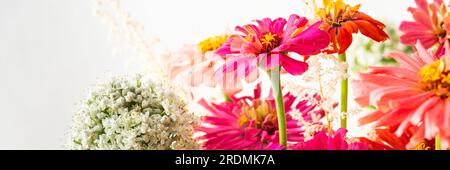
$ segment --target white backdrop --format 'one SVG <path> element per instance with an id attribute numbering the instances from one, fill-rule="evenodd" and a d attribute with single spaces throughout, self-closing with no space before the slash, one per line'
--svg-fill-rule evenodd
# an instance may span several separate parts
<path id="1" fill-rule="evenodd" d="M 134 73 L 142 68 L 142 60 L 134 56 L 113 55 L 113 49 L 108 40 L 108 26 L 93 14 L 94 0 L 0 0 L 0 149 L 63 149 L 71 122 L 72 116 L 79 106 L 80 101 L 85 97 L 87 92 L 100 78 L 115 74 Z M 164 41 L 175 46 L 185 43 L 194 43 L 210 35 L 221 33 L 237 24 L 242 24 L 250 20 L 264 17 L 287 16 L 292 13 L 302 13 L 302 0 L 239 0 L 194 0 L 190 1 L 182 0 L 166 0 L 162 1 L 152 0 L 124 0 L 124 6 L 134 19 L 144 24 L 146 34 L 150 37 L 157 35 Z M 410 18 L 406 8 L 414 3 L 413 0 L 346 0 L 353 4 L 359 2 L 363 4 L 362 10 L 379 19 L 387 19 L 398 24 L 402 19 Z"/>

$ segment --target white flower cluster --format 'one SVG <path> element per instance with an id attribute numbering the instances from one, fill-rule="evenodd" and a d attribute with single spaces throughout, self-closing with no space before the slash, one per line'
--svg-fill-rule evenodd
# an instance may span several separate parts
<path id="1" fill-rule="evenodd" d="M 146 150 L 185 149 L 199 149 L 199 145 L 193 138 L 193 129 L 192 124 L 197 122 L 197 117 L 185 110 L 185 105 L 169 88 L 165 87 L 161 84 L 150 82 L 146 83 L 142 82 L 141 76 L 137 76 L 131 80 L 129 80 L 123 77 L 115 78 L 107 84 L 103 84 L 84 101 L 82 109 L 76 114 L 69 144 L 70 149 L 114 149 Z"/>
<path id="2" fill-rule="evenodd" d="M 304 137 L 304 141 L 307 141 L 313 138 L 317 133 L 322 131 L 327 128 L 326 125 L 314 123 L 307 123 L 303 125 L 304 133 L 303 132 Z"/>
<path id="3" fill-rule="evenodd" d="M 312 138 L 316 133 L 321 131 L 326 128 L 326 125 L 320 123 L 321 119 L 322 118 L 318 115 L 311 112 L 310 113 L 312 117 L 312 120 L 310 121 L 305 121 L 303 117 L 303 115 L 298 109 L 294 109 L 290 111 L 290 115 L 291 115 L 293 119 L 299 121 L 299 124 L 301 124 L 304 131 L 302 133 L 303 137 L 304 135 L 304 140 L 306 141 Z"/>
<path id="4" fill-rule="evenodd" d="M 287 77 L 283 80 L 284 88 L 294 95 L 303 100 L 308 100 L 313 104 L 317 104 L 319 109 L 321 109 L 327 112 L 329 117 L 327 118 L 333 123 L 338 122 L 332 120 L 339 120 L 342 115 L 336 105 L 338 102 L 339 93 L 336 88 L 337 88 L 341 79 L 348 77 L 347 71 L 348 67 L 347 63 L 339 62 L 336 56 L 325 54 L 321 54 L 314 57 L 309 58 L 307 62 L 309 66 L 308 70 L 300 76 L 294 77 Z M 321 99 L 317 101 L 313 94 L 320 95 Z"/>
<path id="5" fill-rule="evenodd" d="M 317 94 L 321 96 L 320 102 L 316 101 L 320 106 L 320 108 L 328 112 L 332 112 L 337 101 L 333 99 L 336 97 L 336 89 L 340 80 L 348 76 L 347 71 L 348 65 L 344 63 L 338 61 L 336 57 L 332 55 L 321 54 L 307 60 L 309 68 L 303 75 L 291 78 L 286 78 L 283 84 L 286 89 L 291 93 L 298 97 L 302 97 L 306 100 L 313 102 L 315 101 L 315 97 L 312 95 Z"/>

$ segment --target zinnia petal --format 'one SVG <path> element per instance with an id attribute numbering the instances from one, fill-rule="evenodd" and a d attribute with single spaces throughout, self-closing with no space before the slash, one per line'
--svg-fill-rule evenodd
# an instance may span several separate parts
<path id="1" fill-rule="evenodd" d="M 307 69 L 308 71 L 308 65 L 306 62 L 300 61 L 293 59 L 290 57 L 285 55 L 281 55 L 281 57 L 280 57 L 283 68 L 292 75 L 299 75 L 303 74 Z"/>

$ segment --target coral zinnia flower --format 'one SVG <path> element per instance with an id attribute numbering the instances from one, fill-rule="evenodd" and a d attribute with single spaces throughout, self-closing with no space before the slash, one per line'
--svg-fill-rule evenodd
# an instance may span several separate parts
<path id="1" fill-rule="evenodd" d="M 176 82 L 183 84 L 186 84 L 193 87 L 197 87 L 203 85 L 210 87 L 216 87 L 218 84 L 215 78 L 214 73 L 215 69 L 219 66 L 224 63 L 224 60 L 220 57 L 214 54 L 216 49 L 217 49 L 228 40 L 229 35 L 222 35 L 211 37 L 197 44 L 197 46 L 193 45 L 187 45 L 181 50 L 173 54 L 172 60 L 169 61 L 168 70 L 169 74 L 169 78 Z M 234 84 L 223 86 L 221 87 L 227 95 L 232 95 L 242 90 L 242 86 L 239 81 L 229 81 L 234 83 Z"/>
<path id="2" fill-rule="evenodd" d="M 223 56 L 227 59 L 226 63 L 223 67 L 216 71 L 217 75 L 220 80 L 227 80 L 225 73 L 233 73 L 233 78 L 237 77 L 244 78 L 250 82 L 254 80 L 258 77 L 258 65 L 268 70 L 277 66 L 282 66 L 288 72 L 293 75 L 297 75 L 301 74 L 307 70 L 308 66 L 305 62 L 291 58 L 288 53 L 293 52 L 305 56 L 315 55 L 321 52 L 329 43 L 329 36 L 323 31 L 318 29 L 319 23 L 314 24 L 308 27 L 308 19 L 292 14 L 287 22 L 285 18 L 278 18 L 274 20 L 267 18 L 260 20 L 256 20 L 257 25 L 250 24 L 236 27 L 236 31 L 243 33 L 237 34 L 231 36 L 229 41 L 217 50 L 217 54 Z"/>
<path id="3" fill-rule="evenodd" d="M 404 32 L 405 34 L 401 36 L 401 42 L 407 45 L 413 46 L 419 40 L 427 49 L 439 43 L 443 43 L 445 40 L 450 38 L 450 32 L 447 32 L 448 28 L 449 18 L 450 14 L 447 12 L 447 8 L 444 3 L 440 0 L 435 0 L 430 4 L 425 0 L 416 0 L 417 8 L 410 7 L 407 11 L 411 12 L 415 21 L 403 21 L 400 26 L 400 30 Z"/>
<path id="4" fill-rule="evenodd" d="M 351 6 L 346 4 L 341 0 L 323 0 L 323 8 L 318 8 L 315 2 L 314 2 L 316 14 L 323 21 L 322 28 L 324 30 L 329 34 L 331 41 L 331 49 L 327 50 L 328 53 L 333 53 L 337 52 L 340 54 L 344 53 L 351 44 L 353 40 L 352 35 L 353 33 L 357 33 L 359 31 L 364 35 L 378 42 L 388 39 L 388 35 L 383 31 L 385 25 L 379 21 L 374 19 L 368 15 L 362 12 L 357 11 L 361 5 Z"/>
<path id="5" fill-rule="evenodd" d="M 218 104 L 210 104 L 203 100 L 199 103 L 209 111 L 210 115 L 203 117 L 203 124 L 196 126 L 195 131 L 205 133 L 197 138 L 200 140 L 204 140 L 203 149 L 236 150 L 265 150 L 282 149 L 283 147 L 279 144 L 277 116 L 275 108 L 275 101 L 272 99 L 262 99 L 260 84 L 254 91 L 254 96 L 247 96 L 239 98 L 230 95 L 232 101 Z M 300 112 L 304 120 L 312 120 L 311 116 L 323 116 L 323 111 L 319 110 L 315 110 L 315 105 L 308 105 L 307 102 L 301 102 L 294 104 L 295 97 L 290 94 L 285 94 L 284 99 L 286 108 L 287 132 L 287 138 L 288 144 L 294 144 L 304 140 L 302 125 L 298 121 L 293 119 L 289 113 L 295 110 Z"/>
<path id="6" fill-rule="evenodd" d="M 391 53 L 389 56 L 393 58 L 400 63 L 400 67 L 387 66 L 383 67 L 371 67 L 371 72 L 359 74 L 359 80 L 354 80 L 355 93 L 356 101 L 362 106 L 375 105 L 378 110 L 365 116 L 359 120 L 361 124 L 373 123 L 377 127 L 390 126 L 397 127 L 395 134 L 400 137 L 412 127 L 417 127 L 406 148 L 410 149 L 415 147 L 425 139 L 430 140 L 434 139 L 436 135 L 440 135 L 443 148 L 448 148 L 450 140 L 450 72 L 449 68 L 450 54 L 450 48 L 446 44 L 446 54 L 439 59 L 426 51 L 419 41 L 416 47 L 417 51 L 414 55 L 410 56 L 400 52 Z"/>
<path id="7" fill-rule="evenodd" d="M 363 142 L 358 142 L 360 141 L 353 142 L 349 141 L 346 137 L 347 130 L 342 128 L 339 128 L 333 135 L 329 135 L 326 130 L 324 130 L 315 134 L 313 138 L 304 142 L 302 142 L 296 145 L 291 148 L 293 150 L 368 150 L 368 144 Z"/>

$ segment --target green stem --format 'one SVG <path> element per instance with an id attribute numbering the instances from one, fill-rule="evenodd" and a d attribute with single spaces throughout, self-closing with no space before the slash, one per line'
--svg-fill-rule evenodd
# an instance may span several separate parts
<path id="1" fill-rule="evenodd" d="M 341 117 L 341 128 L 347 128 L 347 113 L 348 89 L 348 80 L 347 78 L 343 78 L 345 79 L 341 80 L 341 90 L 340 109 L 341 113 L 345 113 L 346 114 Z M 346 55 L 344 52 L 343 54 L 339 54 L 339 61 L 346 63 Z M 346 70 L 345 70 L 346 72 L 348 71 Z"/>
<path id="2" fill-rule="evenodd" d="M 438 133 L 435 138 L 435 150 L 441 150 L 442 149 L 441 146 L 440 137 L 439 133 Z"/>
<path id="3" fill-rule="evenodd" d="M 276 106 L 277 115 L 279 132 L 279 144 L 285 147 L 287 146 L 287 139 L 286 120 L 284 104 L 284 103 L 281 86 L 280 75 L 280 67 L 276 67 L 272 69 L 268 72 L 268 73 L 272 83 L 273 92 L 275 100 Z"/>

